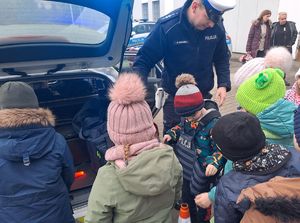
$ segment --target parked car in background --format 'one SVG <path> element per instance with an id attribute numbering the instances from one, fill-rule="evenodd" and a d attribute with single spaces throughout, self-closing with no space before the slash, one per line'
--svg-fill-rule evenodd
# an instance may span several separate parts
<path id="1" fill-rule="evenodd" d="M 100 1 L 88 0 L 83 1 L 71 0 L 46 1 L 42 0 L 2 0 L 0 4 L 1 8 L 0 21 L 0 85 L 8 81 L 23 81 L 32 86 L 36 93 L 41 107 L 49 108 L 56 117 L 56 124 L 55 129 L 64 136 L 72 154 L 76 170 L 75 179 L 70 191 L 71 201 L 75 218 L 80 219 L 84 216 L 90 191 L 99 167 L 105 163 L 103 156 L 103 150 L 111 145 L 106 130 L 106 111 L 109 101 L 107 96 L 109 87 L 113 84 L 122 68 L 124 49 L 131 35 L 132 23 L 131 19 L 133 0 L 104 0 Z M 154 108 L 155 85 L 160 79 L 152 76 L 148 80 L 148 92 L 147 102 Z M 152 24 L 145 23 L 145 29 Z M 136 32 L 140 32 L 141 28 L 135 28 Z"/>
<path id="2" fill-rule="evenodd" d="M 127 46 L 128 48 L 133 47 L 141 47 L 145 41 L 147 37 L 152 30 L 155 24 L 154 22 L 135 22 L 137 23 L 133 23 L 133 25 L 132 34 Z M 232 43 L 230 35 L 226 32 L 226 41 L 228 48 L 230 56 L 231 56 L 232 52 Z M 148 32 L 143 32 L 146 31 Z"/>
<path id="3" fill-rule="evenodd" d="M 132 36 L 137 35 L 135 34 L 149 33 L 151 32 L 155 25 L 155 22 L 134 22 L 132 26 Z"/>

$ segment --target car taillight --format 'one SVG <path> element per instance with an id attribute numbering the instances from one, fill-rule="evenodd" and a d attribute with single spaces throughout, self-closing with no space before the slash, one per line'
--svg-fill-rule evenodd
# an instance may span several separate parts
<path id="1" fill-rule="evenodd" d="M 75 174 L 75 178 L 79 178 L 86 175 L 87 174 L 83 171 L 76 171 Z"/>

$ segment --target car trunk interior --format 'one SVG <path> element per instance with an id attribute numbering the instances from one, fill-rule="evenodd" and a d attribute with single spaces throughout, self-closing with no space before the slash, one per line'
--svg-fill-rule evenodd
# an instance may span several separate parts
<path id="1" fill-rule="evenodd" d="M 86 140 L 80 133 L 84 125 L 85 120 L 92 116 L 98 115 L 103 117 L 102 122 L 106 126 L 106 113 L 108 104 L 107 91 L 112 81 L 104 75 L 91 73 L 83 75 L 69 74 L 62 77 L 49 77 L 45 80 L 28 81 L 30 85 L 34 88 L 39 100 L 40 106 L 51 110 L 54 114 L 56 118 L 56 131 L 63 135 L 66 140 L 73 157 L 74 163 L 76 169 L 75 180 L 71 188 L 71 199 L 73 207 L 79 206 L 86 203 L 92 185 L 96 176 L 99 166 L 103 165 L 104 156 L 101 164 L 98 153 L 97 155 L 95 143 L 89 142 L 90 138 Z M 85 112 L 84 108 L 88 104 L 93 106 Z M 92 104 L 93 101 L 97 101 L 97 104 Z M 78 116 L 80 120 L 78 123 Z"/>

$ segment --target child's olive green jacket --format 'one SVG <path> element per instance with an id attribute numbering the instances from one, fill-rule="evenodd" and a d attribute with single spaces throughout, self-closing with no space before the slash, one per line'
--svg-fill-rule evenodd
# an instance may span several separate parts
<path id="1" fill-rule="evenodd" d="M 160 144 L 163 146 L 143 152 L 131 160 L 126 168 L 120 169 L 112 162 L 107 163 L 104 167 L 100 168 L 95 181 L 89 198 L 87 215 L 85 218 L 85 223 L 171 223 L 171 211 L 176 200 L 180 199 L 182 182 L 182 168 L 174 153 L 172 148 L 166 145 Z"/>

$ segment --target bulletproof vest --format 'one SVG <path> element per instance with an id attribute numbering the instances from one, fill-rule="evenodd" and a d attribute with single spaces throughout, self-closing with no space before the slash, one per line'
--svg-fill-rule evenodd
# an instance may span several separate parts
<path id="1" fill-rule="evenodd" d="M 196 161 L 197 163 L 197 155 L 195 145 L 195 136 L 197 132 L 208 124 L 212 119 L 220 117 L 220 113 L 217 106 L 214 102 L 210 100 L 206 100 L 205 108 L 209 109 L 209 113 L 204 116 L 199 122 L 197 129 L 192 129 L 191 131 L 187 132 L 184 130 L 186 129 L 184 125 L 190 123 L 186 123 L 184 118 L 181 119 L 181 123 L 183 123 L 183 127 L 180 131 L 180 136 L 175 146 L 175 152 L 179 161 L 181 164 L 183 168 L 183 178 L 187 180 L 190 180 L 192 175 L 195 164 Z"/>

